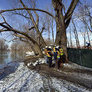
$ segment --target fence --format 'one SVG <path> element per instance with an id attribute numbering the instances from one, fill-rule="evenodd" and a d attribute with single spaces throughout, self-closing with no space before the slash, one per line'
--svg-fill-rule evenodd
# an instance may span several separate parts
<path id="1" fill-rule="evenodd" d="M 80 49 L 72 48 L 68 48 L 68 57 L 69 61 L 73 62 L 86 67 L 92 68 L 92 50 L 88 49 Z"/>

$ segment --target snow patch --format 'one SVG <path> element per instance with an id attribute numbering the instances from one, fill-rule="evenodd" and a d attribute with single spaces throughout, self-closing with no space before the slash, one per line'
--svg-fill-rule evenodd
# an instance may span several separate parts
<path id="1" fill-rule="evenodd" d="M 35 66 L 39 64 L 46 64 L 46 60 L 43 58 L 38 58 L 40 59 L 36 60 L 36 62 L 31 62 L 26 65 L 28 66 L 32 65 Z"/>
<path id="2" fill-rule="evenodd" d="M 78 85 L 73 84 L 70 82 L 65 81 L 65 80 L 53 78 L 54 77 L 49 77 L 44 75 L 42 76 L 35 71 L 31 70 L 29 70 L 25 65 L 24 67 L 24 63 L 20 63 L 20 64 L 16 71 L 13 73 L 9 75 L 5 78 L 1 80 L 0 81 L 0 92 L 51 92 L 51 88 L 52 88 L 56 91 L 54 92 L 92 92 L 92 90 L 89 90 L 85 88 Z M 40 59 L 36 61 L 36 64 L 39 60 L 40 63 L 46 63 L 44 59 L 40 58 Z M 66 64 L 64 65 L 69 67 L 72 65 Z M 31 64 L 30 62 L 29 66 Z M 72 67 L 74 67 L 73 64 Z M 46 91 L 47 90 L 49 91 Z"/>
<path id="3" fill-rule="evenodd" d="M 26 51 L 26 56 L 31 56 L 35 55 L 34 51 L 30 52 L 29 50 L 27 53 Z"/>

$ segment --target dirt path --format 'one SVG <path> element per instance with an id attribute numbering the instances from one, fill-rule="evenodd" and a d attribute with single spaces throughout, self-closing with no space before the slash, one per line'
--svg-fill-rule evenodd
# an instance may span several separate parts
<path id="1" fill-rule="evenodd" d="M 80 84 L 78 85 L 83 86 L 89 89 L 92 89 L 92 80 L 87 78 L 81 77 L 80 78 L 77 74 L 79 73 L 88 75 L 92 76 L 92 71 L 87 69 L 74 69 L 66 67 L 61 68 L 60 70 L 53 68 L 47 68 L 49 67 L 45 64 L 41 65 L 37 65 L 36 67 L 31 66 L 27 67 L 31 69 L 31 70 L 35 70 L 38 71 L 42 76 L 42 74 L 49 75 L 49 76 L 61 79 L 71 82 L 77 85 Z M 33 62 L 31 61 L 35 62 L 37 59 L 38 58 L 33 58 L 29 61 L 27 62 Z M 26 65 L 28 64 L 24 62 Z"/>

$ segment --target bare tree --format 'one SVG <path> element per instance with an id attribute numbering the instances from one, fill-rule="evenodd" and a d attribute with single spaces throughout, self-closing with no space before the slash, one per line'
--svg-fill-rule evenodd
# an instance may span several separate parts
<path id="1" fill-rule="evenodd" d="M 6 44 L 4 39 L 0 39 L 0 51 L 3 51 L 8 50 L 8 45 Z"/>
<path id="2" fill-rule="evenodd" d="M 84 19 L 82 20 L 85 26 L 85 30 L 87 34 L 89 44 L 90 42 L 90 38 L 88 29 L 88 25 Z"/>
<path id="3" fill-rule="evenodd" d="M 86 45 L 86 32 L 85 31 L 83 32 L 80 30 L 82 36 L 84 40 L 84 49 Z"/>
<path id="4" fill-rule="evenodd" d="M 75 36 L 76 44 L 77 48 L 81 47 L 80 46 L 79 42 L 78 33 L 74 22 L 72 18 L 72 23 L 74 27 L 74 30 L 73 31 Z"/>
<path id="5" fill-rule="evenodd" d="M 20 0 L 20 4 L 21 3 L 23 8 L 15 8 L 6 10 L 2 10 L 1 9 L 0 14 L 6 12 L 20 10 L 24 10 L 28 13 L 29 17 L 31 20 L 34 26 L 36 31 L 40 38 L 41 44 L 42 42 L 41 46 L 42 45 L 41 47 L 46 45 L 45 41 L 44 40 L 40 31 L 36 22 L 38 19 L 38 15 L 34 12 L 36 15 L 37 20 L 35 22 L 35 20 L 31 12 L 30 13 L 30 9 L 32 11 L 38 11 L 43 12 L 49 15 L 54 18 L 55 18 L 56 24 L 56 39 L 55 41 L 56 45 L 61 45 L 63 47 L 64 51 L 64 52 L 67 58 L 67 43 L 66 32 L 66 28 L 67 28 L 69 24 L 74 10 L 79 0 L 72 0 L 70 5 L 66 12 L 65 13 L 65 8 L 62 2 L 62 0 L 52 0 L 53 7 L 55 11 L 55 17 L 50 13 L 44 10 L 33 8 L 29 8 L 24 4 L 22 0 Z M 39 55 L 43 55 L 42 54 L 40 46 L 36 40 L 35 40 L 30 36 L 26 33 L 24 32 L 19 31 L 21 30 L 17 30 L 12 27 L 5 21 L 3 22 L 5 23 L 0 23 L 0 27 L 1 25 L 3 29 L 0 29 L 0 32 L 8 31 L 12 32 L 11 31 L 19 35 L 17 36 L 20 37 L 24 39 L 24 38 L 29 40 L 34 44 L 35 48 L 37 48 L 39 52 Z"/>
<path id="6" fill-rule="evenodd" d="M 66 30 L 69 24 L 74 10 L 79 0 L 72 0 L 72 1 L 68 9 L 65 14 L 64 16 L 63 9 L 65 13 L 65 8 L 62 2 L 62 0 L 52 0 L 53 5 L 55 12 L 56 27 L 57 32 L 56 33 L 56 40 L 55 41 L 56 45 L 61 45 L 63 48 L 66 56 L 67 58 L 67 43 Z"/>
<path id="7" fill-rule="evenodd" d="M 72 38 L 71 27 L 69 32 L 70 34 L 70 46 L 72 49 L 73 45 L 72 42 Z"/>

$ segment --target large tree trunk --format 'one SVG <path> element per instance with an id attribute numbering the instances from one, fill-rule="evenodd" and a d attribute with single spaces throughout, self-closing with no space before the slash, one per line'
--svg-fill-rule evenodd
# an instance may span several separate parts
<path id="1" fill-rule="evenodd" d="M 64 51 L 65 56 L 66 54 L 66 59 L 68 55 L 67 54 L 67 43 L 66 30 L 64 24 L 62 27 L 62 23 L 61 23 L 56 19 L 57 22 L 56 23 L 57 26 L 56 27 L 57 32 L 56 33 L 56 40 L 55 41 L 56 45 L 58 45 L 62 47 Z M 60 20 L 59 17 L 58 19 Z"/>
<path id="2" fill-rule="evenodd" d="M 38 55 L 42 57 L 43 55 L 43 54 L 40 47 L 36 42 L 34 45 L 34 48 L 36 52 L 36 54 L 40 54 Z"/>
<path id="3" fill-rule="evenodd" d="M 61 0 L 52 0 L 53 6 L 55 10 L 55 14 L 56 26 L 56 40 L 55 41 L 56 45 L 58 45 L 62 47 L 64 51 L 64 53 L 67 59 L 67 43 L 66 30 L 64 19 L 64 17 L 62 11 L 63 6 L 61 2 L 60 4 Z"/>

